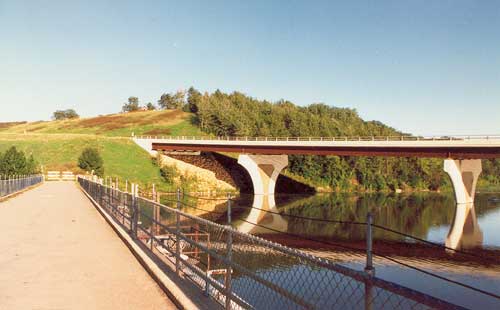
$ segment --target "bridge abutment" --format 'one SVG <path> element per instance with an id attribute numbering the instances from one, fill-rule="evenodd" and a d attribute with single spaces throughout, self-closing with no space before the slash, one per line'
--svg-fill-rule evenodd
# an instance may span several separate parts
<path id="1" fill-rule="evenodd" d="M 453 185 L 457 205 L 458 204 L 473 204 L 477 181 L 482 170 L 481 159 L 465 160 L 446 159 L 444 162 L 444 171 L 449 175 Z"/>

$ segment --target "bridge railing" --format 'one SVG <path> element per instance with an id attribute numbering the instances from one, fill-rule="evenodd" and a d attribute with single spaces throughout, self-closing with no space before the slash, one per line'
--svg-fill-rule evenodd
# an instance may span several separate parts
<path id="1" fill-rule="evenodd" d="M 338 142 L 347 141 L 454 141 L 495 140 L 500 140 L 500 135 L 481 135 L 437 136 L 422 136 L 402 135 L 400 136 L 349 136 L 327 137 L 250 137 L 228 136 L 134 136 L 135 139 L 175 140 L 208 141 L 264 141 L 272 141 L 276 142 L 287 141 L 305 141 L 303 142 L 324 141 Z"/>
<path id="2" fill-rule="evenodd" d="M 137 196 L 138 191 L 136 186 L 132 186 L 134 194 L 121 191 L 114 186 L 104 186 L 101 181 L 93 181 L 79 176 L 78 181 L 82 188 L 118 223 L 149 253 L 158 257 L 167 267 L 171 267 L 178 275 L 190 280 L 225 309 L 373 309 L 426 309 L 430 308 L 445 309 L 454 309 L 461 308 L 454 305 L 402 286 L 378 278 L 368 273 L 354 270 L 324 259 L 248 234 L 240 232 L 227 225 L 221 225 L 181 211 L 184 204 L 178 191 L 176 199 L 164 200 L 167 204 L 161 204 L 151 200 Z"/>
<path id="3" fill-rule="evenodd" d="M 29 176 L 0 176 L 0 198 L 8 196 L 14 194 L 34 185 L 38 184 L 43 182 L 43 175 L 31 175 Z"/>

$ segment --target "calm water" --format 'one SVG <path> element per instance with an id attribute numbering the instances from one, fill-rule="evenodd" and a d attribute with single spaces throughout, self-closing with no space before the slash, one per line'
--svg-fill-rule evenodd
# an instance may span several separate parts
<path id="1" fill-rule="evenodd" d="M 288 214 L 298 217 L 304 217 L 355 222 L 365 222 L 368 211 L 373 214 L 374 223 L 420 238 L 472 253 L 476 256 L 455 253 L 426 245 L 406 237 L 379 229 L 374 229 L 374 250 L 430 272 L 486 290 L 500 295 L 500 198 L 500 194 L 477 193 L 475 206 L 456 206 L 452 194 L 423 193 L 414 195 L 382 194 L 349 195 L 345 194 L 322 194 L 306 197 L 291 195 L 277 195 L 275 205 L 266 197 L 258 197 L 246 196 L 238 197 L 232 211 L 233 225 L 240 230 L 251 233 L 337 261 L 342 264 L 361 270 L 364 266 L 364 256 L 362 252 L 351 251 L 340 248 L 336 245 L 352 248 L 363 248 L 365 244 L 365 226 L 346 223 L 333 223 L 302 219 L 273 214 L 256 209 L 248 209 L 252 204 L 260 209 Z M 381 259 L 375 259 L 376 276 L 404 285 L 469 308 L 484 309 L 500 309 L 500 301 L 492 297 L 488 297 Z M 212 220 L 226 223 L 227 218 L 223 216 Z M 224 204 L 219 204 L 215 208 L 224 211 Z M 259 227 L 240 220 L 242 219 L 263 226 Z M 303 240 L 296 235 L 320 241 Z"/>

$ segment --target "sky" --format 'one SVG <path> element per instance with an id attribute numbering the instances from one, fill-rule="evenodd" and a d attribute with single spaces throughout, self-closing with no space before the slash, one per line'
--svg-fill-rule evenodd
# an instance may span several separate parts
<path id="1" fill-rule="evenodd" d="M 274 101 L 285 99 L 300 105 L 322 102 L 333 106 L 355 108 L 365 120 L 378 120 L 405 132 L 423 135 L 500 134 L 500 1 L 399 1 L 90 1 L 0 1 L 0 121 L 24 121 L 49 120 L 54 110 L 72 108 L 85 117 L 118 112 L 129 96 L 138 96 L 141 103 L 156 102 L 162 93 L 194 87 L 203 92 L 219 89 L 226 92 L 239 91 L 256 98 Z"/>

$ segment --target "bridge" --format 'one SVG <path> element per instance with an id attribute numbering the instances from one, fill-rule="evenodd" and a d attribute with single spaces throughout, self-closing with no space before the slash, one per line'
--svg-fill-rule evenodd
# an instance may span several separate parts
<path id="1" fill-rule="evenodd" d="M 197 152 L 202 151 L 240 153 L 238 163 L 247 170 L 252 180 L 255 195 L 274 195 L 276 181 L 280 173 L 288 164 L 288 155 L 326 155 L 349 156 L 384 156 L 438 158 L 444 158 L 444 171 L 450 176 L 454 189 L 457 204 L 468 204 L 473 203 L 477 181 L 482 170 L 481 159 L 500 158 L 500 136 L 463 136 L 441 137 L 416 137 L 412 136 L 382 137 L 310 137 L 306 138 L 288 137 L 135 137 L 133 141 L 149 152 Z"/>

